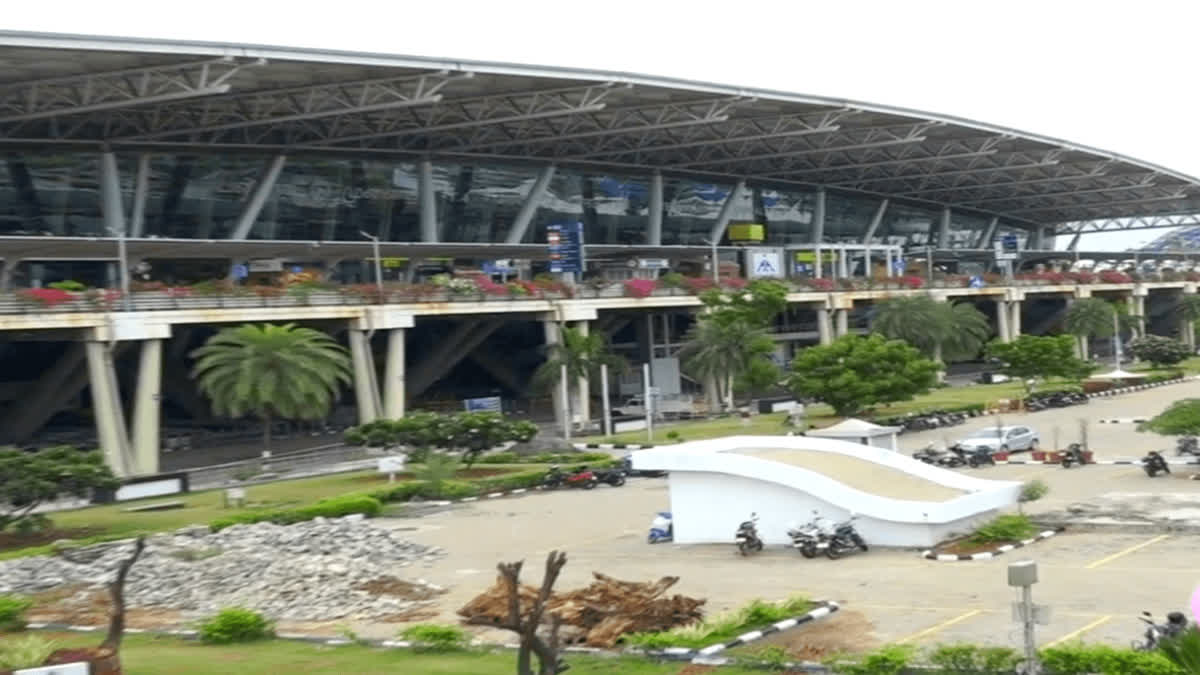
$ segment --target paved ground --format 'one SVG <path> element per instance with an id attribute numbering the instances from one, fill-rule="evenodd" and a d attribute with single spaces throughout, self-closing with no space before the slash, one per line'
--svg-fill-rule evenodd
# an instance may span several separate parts
<path id="1" fill-rule="evenodd" d="M 841 601 L 844 610 L 820 633 L 829 635 L 838 624 L 856 635 L 855 645 L 900 641 L 929 644 L 959 641 L 1016 646 L 1021 636 L 1010 615 L 1015 591 L 1006 586 L 1007 563 L 1027 557 L 1039 562 L 1041 580 L 1034 590 L 1035 600 L 1053 608 L 1051 624 L 1038 628 L 1039 641 L 1044 644 L 1079 638 L 1123 645 L 1140 635 L 1139 611 L 1185 610 L 1198 578 L 1194 558 L 1200 537 L 1180 534 L 1067 533 L 991 561 L 939 562 L 924 560 L 916 551 L 876 549 L 838 561 L 802 559 L 795 551 L 775 547 L 747 560 L 734 555 L 732 545 L 647 545 L 644 537 L 654 512 L 669 507 L 666 479 L 632 479 L 626 487 L 541 494 L 457 506 L 420 517 L 382 521 L 409 530 L 414 541 L 446 547 L 448 558 L 432 567 L 411 572 L 452 588 L 441 603 L 443 621 L 454 620 L 453 611 L 492 582 L 496 562 L 526 558 L 528 581 L 538 582 L 545 554 L 552 549 L 566 550 L 570 559 L 558 586 L 577 587 L 587 583 L 593 569 L 625 579 L 650 580 L 667 574 L 682 577 L 676 591 L 709 599 L 708 611 L 728 610 L 755 598 L 780 599 L 795 593 Z M 1200 482 L 1146 478 L 1137 466 L 1092 466 L 1068 470 L 1039 466 L 1002 466 L 973 470 L 977 476 L 1023 480 L 1040 477 L 1052 487 L 1049 496 L 1027 510 L 1038 513 L 1111 492 L 1200 492 Z M 1072 425 L 1077 418 L 1124 417 L 1153 414 L 1178 397 L 1200 396 L 1200 382 L 1097 401 L 1077 408 L 1010 417 L 1043 429 L 1044 439 L 1053 424 Z M 1122 426 L 1092 425 L 1092 444 L 1102 457 L 1135 456 L 1166 442 Z M 905 450 L 917 447 L 932 433 L 903 436 Z M 960 431 L 995 423 L 989 418 L 956 428 Z M 364 635 L 393 628 L 363 626 Z M 858 639 L 867 625 L 870 633 Z"/>

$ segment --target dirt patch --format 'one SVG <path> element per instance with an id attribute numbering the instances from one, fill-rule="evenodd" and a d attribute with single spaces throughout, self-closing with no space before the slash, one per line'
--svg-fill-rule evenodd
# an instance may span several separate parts
<path id="1" fill-rule="evenodd" d="M 107 590 L 76 585 L 57 588 L 32 596 L 36 606 L 28 613 L 29 620 L 37 622 L 62 623 L 73 625 L 106 626 L 109 620 L 110 600 Z M 173 629 L 188 622 L 187 618 L 178 610 L 150 607 L 129 607 L 126 612 L 126 625 L 133 628 L 148 629 Z"/>
<path id="2" fill-rule="evenodd" d="M 0 532 L 0 551 L 12 550 L 49 544 L 57 540 L 70 539 L 79 539 L 102 533 L 102 528 L 79 528 L 63 529 L 51 528 L 28 533 L 10 532 Z"/>
<path id="3" fill-rule="evenodd" d="M 398 597 L 405 600 L 415 601 L 428 600 L 446 592 L 442 590 L 437 590 L 392 577 L 383 577 L 355 586 L 353 590 L 361 590 L 377 595 L 386 595 Z"/>
<path id="4" fill-rule="evenodd" d="M 773 634 L 751 644 L 730 650 L 729 654 L 749 658 L 764 647 L 771 646 L 781 647 L 795 660 L 820 661 L 840 653 L 868 651 L 880 643 L 872 637 L 875 626 L 862 614 L 855 611 L 842 609 L 831 616 L 793 629 Z"/>

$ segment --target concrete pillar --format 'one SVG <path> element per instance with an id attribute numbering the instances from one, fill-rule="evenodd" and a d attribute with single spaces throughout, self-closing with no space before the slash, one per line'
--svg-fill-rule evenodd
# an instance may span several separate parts
<path id="1" fill-rule="evenodd" d="M 1134 302 L 1134 313 L 1138 318 L 1136 322 L 1139 336 L 1146 336 L 1147 326 L 1146 296 L 1142 295 L 1133 296 Z"/>
<path id="2" fill-rule="evenodd" d="M 563 412 L 564 404 L 561 384 L 552 387 L 552 398 L 556 428 L 560 433 L 564 426 Z M 548 347 L 559 343 L 561 338 L 559 326 L 555 321 L 543 321 L 545 343 Z"/>
<path id="3" fill-rule="evenodd" d="M 405 390 L 406 328 L 393 328 L 388 331 L 388 345 L 383 390 L 385 399 L 382 414 L 385 419 L 398 419 L 404 417 L 406 392 Z"/>
<path id="4" fill-rule="evenodd" d="M 108 343 L 90 340 L 85 343 L 85 348 L 93 410 L 100 449 L 110 469 L 119 477 L 131 476 L 129 440 L 119 393 L 112 355 Z"/>
<path id="5" fill-rule="evenodd" d="M 996 312 L 997 316 L 998 336 L 1001 341 L 1006 343 L 1012 341 L 1012 335 L 1010 331 L 1009 322 L 1010 311 L 1006 300 L 996 300 L 997 307 Z"/>
<path id="6" fill-rule="evenodd" d="M 1190 320 L 1185 320 L 1183 326 L 1183 335 L 1185 343 L 1188 345 L 1190 352 L 1195 353 L 1196 349 L 1196 343 L 1195 324 Z"/>
<path id="7" fill-rule="evenodd" d="M 149 339 L 142 341 L 137 380 L 137 388 L 134 395 L 132 452 L 133 460 L 133 474 L 138 475 L 147 475 L 159 473 L 162 369 L 163 339 Z"/>
<path id="8" fill-rule="evenodd" d="M 813 222 L 813 235 L 812 242 L 819 245 L 823 243 L 824 237 L 826 214 L 826 193 L 824 188 L 818 188 L 815 198 Z M 818 250 L 818 260 L 817 265 L 821 264 Z"/>
<path id="9" fill-rule="evenodd" d="M 437 243 L 439 239 L 439 233 L 437 207 L 433 179 L 433 171 L 432 162 L 428 159 L 419 161 L 418 168 L 418 198 L 421 241 L 425 243 Z"/>
<path id="10" fill-rule="evenodd" d="M 1022 328 L 1021 324 L 1022 312 L 1022 301 L 1018 300 L 1014 300 L 1009 303 L 1011 314 L 1009 326 L 1010 332 L 1010 339 L 1014 340 L 1020 337 Z"/>
<path id="11" fill-rule="evenodd" d="M 370 347 L 364 331 L 352 328 L 348 332 L 348 338 L 353 365 L 355 393 L 359 423 L 364 424 L 374 421 L 379 418 L 378 394 Z"/>
<path id="12" fill-rule="evenodd" d="M 575 409 L 579 416 L 583 425 L 584 430 L 587 431 L 590 420 L 590 382 L 587 376 L 579 378 L 578 385 L 578 403 Z M 589 335 L 589 321 L 578 321 L 575 328 L 584 336 Z"/>
<path id="13" fill-rule="evenodd" d="M 816 310 L 819 341 L 821 345 L 829 345 L 833 340 L 830 319 L 828 309 L 822 307 Z"/>
<path id="14" fill-rule="evenodd" d="M 0 292 L 6 293 L 11 291 L 13 277 L 19 261 L 12 258 L 5 258 L 0 264 Z"/>
<path id="15" fill-rule="evenodd" d="M 663 205 L 664 197 L 663 178 L 660 172 L 656 171 L 651 176 L 649 187 L 647 239 L 647 244 L 651 246 L 662 246 Z"/>
<path id="16" fill-rule="evenodd" d="M 836 323 L 836 336 L 840 338 L 848 334 L 849 332 L 848 321 L 849 309 L 835 309 Z"/>

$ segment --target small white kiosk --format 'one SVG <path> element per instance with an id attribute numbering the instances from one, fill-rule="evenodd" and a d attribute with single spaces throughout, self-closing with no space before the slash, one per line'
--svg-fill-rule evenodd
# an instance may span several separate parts
<path id="1" fill-rule="evenodd" d="M 826 428 L 807 431 L 806 436 L 843 440 L 873 447 L 887 448 L 898 452 L 897 435 L 902 431 L 902 427 L 888 426 L 883 426 L 858 419 L 850 418 L 836 425 Z M 877 442 L 873 439 L 882 439 Z"/>

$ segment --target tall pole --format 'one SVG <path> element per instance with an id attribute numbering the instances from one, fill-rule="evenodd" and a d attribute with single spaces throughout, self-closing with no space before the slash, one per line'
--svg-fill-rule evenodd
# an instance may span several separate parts
<path id="1" fill-rule="evenodd" d="M 1037 650 L 1034 630 L 1034 608 L 1032 600 L 1031 585 L 1024 585 L 1022 589 L 1024 644 L 1026 664 L 1025 675 L 1037 675 L 1040 671 L 1037 659 Z"/>
<path id="2" fill-rule="evenodd" d="M 563 416 L 564 438 L 569 441 L 571 438 L 572 425 L 570 399 L 570 390 L 566 363 L 560 367 L 560 376 L 561 392 L 563 403 Z"/>
<path id="3" fill-rule="evenodd" d="M 654 409 L 650 383 L 650 363 L 643 363 L 643 375 L 644 399 L 646 414 L 646 420 L 647 438 L 648 442 L 653 442 Z"/>
<path id="4" fill-rule="evenodd" d="M 379 238 L 360 230 L 360 234 L 371 241 L 374 261 L 375 278 L 379 301 L 382 305 L 384 301 L 384 290 L 382 276 L 382 269 L 380 253 Z"/>
<path id="5" fill-rule="evenodd" d="M 1122 349 L 1119 324 L 1119 318 L 1117 313 L 1114 308 L 1113 316 L 1114 330 L 1114 348 L 1115 370 L 1119 371 L 1121 369 L 1122 353 Z"/>
<path id="6" fill-rule="evenodd" d="M 601 364 L 600 371 L 602 395 L 603 414 L 604 436 L 612 436 L 612 423 L 609 393 L 608 368 L 607 364 Z"/>

